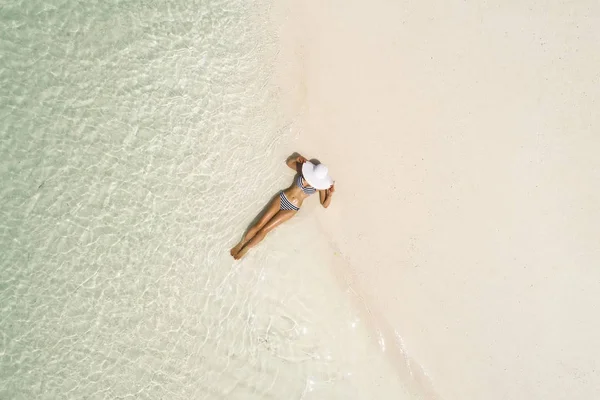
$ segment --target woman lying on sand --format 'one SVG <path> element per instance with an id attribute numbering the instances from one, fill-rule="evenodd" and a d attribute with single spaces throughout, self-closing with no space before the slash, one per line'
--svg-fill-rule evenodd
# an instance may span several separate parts
<path id="1" fill-rule="evenodd" d="M 295 215 L 300 208 L 304 200 L 318 190 L 321 203 L 323 207 L 328 208 L 335 190 L 332 178 L 329 176 L 327 167 L 321 163 L 316 165 L 300 155 L 296 157 L 288 159 L 287 165 L 299 174 L 289 188 L 280 192 L 278 197 L 271 201 L 265 213 L 256 224 L 250 228 L 239 243 L 231 249 L 230 253 L 236 260 L 242 258 L 249 250 L 263 240 L 267 234 L 275 228 Z"/>

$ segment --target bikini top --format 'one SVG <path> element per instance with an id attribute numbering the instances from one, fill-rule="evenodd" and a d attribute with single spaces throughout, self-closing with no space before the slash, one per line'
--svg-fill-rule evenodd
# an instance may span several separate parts
<path id="1" fill-rule="evenodd" d="M 304 186 L 302 181 L 302 177 L 303 176 L 299 175 L 296 181 L 296 185 L 306 194 L 311 195 L 315 193 L 316 191 L 316 189 L 310 186 Z"/>

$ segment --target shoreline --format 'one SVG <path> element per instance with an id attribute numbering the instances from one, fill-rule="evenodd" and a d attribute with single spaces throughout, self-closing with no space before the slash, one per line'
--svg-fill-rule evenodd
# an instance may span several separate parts
<path id="1" fill-rule="evenodd" d="M 432 383 L 423 368 L 409 355 L 404 347 L 400 334 L 392 328 L 379 311 L 374 309 L 368 293 L 362 290 L 360 283 L 356 281 L 356 274 L 349 261 L 341 252 L 338 245 L 330 240 L 329 245 L 334 255 L 329 260 L 328 265 L 339 285 L 340 290 L 345 293 L 354 310 L 366 323 L 365 328 L 370 336 L 368 345 L 383 357 L 397 375 L 405 389 L 415 398 L 426 400 L 439 400 Z M 290 122 L 290 130 L 296 132 L 293 142 L 289 144 L 289 150 L 302 152 L 306 150 L 307 154 L 317 154 L 319 148 L 311 145 L 306 136 L 308 110 L 307 62 L 305 58 L 308 47 L 303 36 L 304 31 L 299 27 L 304 22 L 303 7 L 295 4 L 281 4 L 273 12 L 275 22 L 279 27 L 280 52 L 278 53 L 276 81 L 282 92 L 281 98 L 283 113 Z M 314 222 L 323 236 L 331 239 L 333 235 L 320 218 L 315 215 Z M 322 211 L 318 205 L 308 204 L 305 211 L 318 214 Z M 337 204 L 326 210 L 326 214 L 336 213 Z"/>
<path id="2" fill-rule="evenodd" d="M 338 251 L 330 263 L 330 267 L 340 286 L 348 296 L 353 308 L 366 322 L 366 327 L 373 350 L 381 353 L 392 369 L 398 376 L 402 384 L 411 394 L 415 399 L 428 400 L 441 400 L 436 392 L 432 381 L 424 369 L 407 351 L 401 334 L 390 326 L 380 311 L 373 307 L 373 301 L 362 289 L 353 272 L 347 271 L 355 271 L 348 260 Z"/>

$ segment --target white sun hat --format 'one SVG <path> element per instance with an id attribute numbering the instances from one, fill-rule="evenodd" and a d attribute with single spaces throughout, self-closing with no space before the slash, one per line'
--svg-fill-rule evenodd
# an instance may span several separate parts
<path id="1" fill-rule="evenodd" d="M 328 173 L 328 169 L 325 165 L 321 164 L 316 165 L 308 161 L 302 165 L 302 174 L 305 180 L 313 187 L 319 190 L 329 189 L 333 183 L 332 179 Z"/>

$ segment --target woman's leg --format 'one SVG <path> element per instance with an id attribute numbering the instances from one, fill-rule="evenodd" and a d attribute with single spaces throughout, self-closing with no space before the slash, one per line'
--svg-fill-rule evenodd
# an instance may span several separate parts
<path id="1" fill-rule="evenodd" d="M 266 225 L 269 220 L 280 210 L 280 199 L 278 195 L 276 198 L 272 200 L 267 209 L 265 213 L 258 222 L 253 225 L 246 233 L 240 242 L 236 246 L 231 249 L 230 253 L 234 258 L 237 254 L 247 242 L 253 238 L 262 227 Z"/>
<path id="2" fill-rule="evenodd" d="M 288 220 L 295 215 L 297 211 L 289 210 L 280 210 L 246 243 L 234 257 L 236 259 L 240 259 L 247 253 L 249 249 L 255 246 L 264 239 L 267 234 L 282 223 Z"/>

